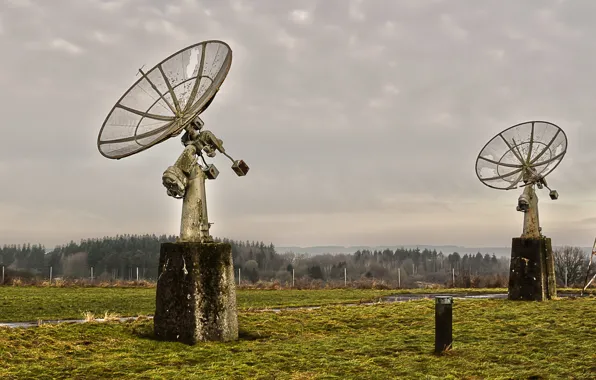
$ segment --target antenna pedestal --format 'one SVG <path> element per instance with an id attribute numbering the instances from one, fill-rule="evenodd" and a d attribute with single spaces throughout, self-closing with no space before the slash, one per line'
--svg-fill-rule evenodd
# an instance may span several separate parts
<path id="1" fill-rule="evenodd" d="M 544 301 L 556 297 L 556 282 L 554 268 L 554 261 L 552 250 L 551 239 L 546 237 L 534 238 L 527 238 L 521 237 L 512 239 L 512 249 L 510 267 L 508 293 L 508 300 Z"/>
<path id="2" fill-rule="evenodd" d="M 176 341 L 192 345 L 202 341 L 232 341 L 238 339 L 238 327 L 235 285 L 231 245 L 227 243 L 177 242 L 161 244 L 156 297 L 156 310 L 154 318 L 154 331 L 157 339 L 167 341 Z"/>
<path id="3" fill-rule="evenodd" d="M 162 182 L 169 196 L 183 199 L 180 236 L 176 243 L 162 243 L 158 273 L 154 327 L 155 336 L 161 340 L 182 342 L 191 345 L 201 341 L 229 341 L 238 339 L 238 328 L 234 273 L 231 245 L 227 243 L 215 243 L 210 235 L 206 201 L 205 180 L 217 178 L 219 172 L 213 164 L 206 164 L 203 154 L 213 158 L 218 151 L 232 160 L 232 169 L 240 176 L 247 174 L 248 166 L 241 160 L 234 161 L 225 151 L 222 141 L 209 131 L 202 131 L 203 122 L 198 117 L 187 130 L 182 139 L 184 150 L 175 163 L 163 173 Z M 206 166 L 201 166 L 198 162 L 199 157 Z"/>

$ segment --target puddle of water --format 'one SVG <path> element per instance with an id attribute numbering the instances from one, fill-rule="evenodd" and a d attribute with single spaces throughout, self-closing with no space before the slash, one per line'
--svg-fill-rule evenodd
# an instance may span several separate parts
<path id="1" fill-rule="evenodd" d="M 0 327 L 17 328 L 24 328 L 37 327 L 41 325 L 45 325 L 68 324 L 77 324 L 88 323 L 92 321 L 81 320 L 42 320 L 39 322 L 0 322 Z M 124 317 L 120 318 L 117 318 L 118 321 L 123 322 L 137 319 L 141 317 Z M 98 322 L 102 323 L 107 321 L 102 318 L 98 318 L 93 320 L 92 322 Z M 154 316 L 143 317 L 143 318 L 147 318 L 152 319 Z"/>

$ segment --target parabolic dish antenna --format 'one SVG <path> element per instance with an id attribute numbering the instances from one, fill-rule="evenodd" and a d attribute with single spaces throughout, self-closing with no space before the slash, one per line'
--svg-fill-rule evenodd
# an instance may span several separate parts
<path id="1" fill-rule="evenodd" d="M 107 158 L 118 159 L 135 154 L 178 134 L 208 107 L 225 79 L 231 66 L 232 52 L 229 46 L 221 41 L 211 40 L 192 45 L 173 54 L 146 72 L 139 68 L 140 77 L 116 103 L 102 125 L 97 142 L 99 152 Z"/>
<path id="2" fill-rule="evenodd" d="M 517 210 L 525 213 L 523 237 L 536 237 L 541 236 L 538 218 L 537 197 L 535 193 L 534 185 L 540 189 L 544 187 L 548 188 L 545 178 L 550 173 L 559 165 L 567 151 L 567 138 L 563 130 L 553 123 L 542 121 L 530 121 L 515 125 L 499 133 L 486 144 L 481 151 L 476 161 L 476 174 L 482 183 L 492 188 L 506 190 L 524 187 L 524 193 L 519 197 Z M 549 190 L 551 199 L 556 200 L 558 196 L 557 190 Z"/>
<path id="3" fill-rule="evenodd" d="M 552 123 L 541 121 L 533 121 L 518 124 L 499 133 L 484 146 L 479 155 L 476 162 L 476 172 L 478 177 L 485 185 L 493 188 L 506 190 L 513 189 L 525 184 L 523 179 L 536 180 L 540 177 L 545 177 L 556 168 L 563 158 L 567 150 L 567 138 L 562 129 Z"/>
<path id="4" fill-rule="evenodd" d="M 205 187 L 205 179 L 215 180 L 219 173 L 215 165 L 206 163 L 205 156 L 214 157 L 218 151 L 233 162 L 232 169 L 239 176 L 245 176 L 249 168 L 243 160 L 235 160 L 225 152 L 222 140 L 216 137 L 211 131 L 203 130 L 204 123 L 199 116 L 210 104 L 227 75 L 231 65 L 232 52 L 229 46 L 222 41 L 210 40 L 190 46 L 173 54 L 148 71 L 139 70 L 141 77 L 118 101 L 109 113 L 100 130 L 97 142 L 100 153 L 107 158 L 118 159 L 137 153 L 185 131 L 181 139 L 184 149 L 175 164 L 167 168 L 162 177 L 162 183 L 171 197 L 183 199 L 180 241 L 208 242 L 213 240 L 209 233 Z"/>

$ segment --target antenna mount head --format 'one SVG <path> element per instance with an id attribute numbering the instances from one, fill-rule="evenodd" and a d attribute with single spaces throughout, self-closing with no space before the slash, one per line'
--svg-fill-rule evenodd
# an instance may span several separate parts
<path id="1" fill-rule="evenodd" d="M 204 125 L 204 123 L 202 119 L 198 116 L 196 116 L 194 120 L 190 123 L 190 125 L 194 130 L 199 131 L 201 130 Z"/>
<path id="2" fill-rule="evenodd" d="M 524 212 L 524 213 L 528 211 L 529 209 L 529 200 L 525 195 L 525 193 L 522 193 L 518 199 L 518 204 L 516 208 L 517 211 Z"/>
<path id="3" fill-rule="evenodd" d="M 179 167 L 175 166 L 171 166 L 162 174 L 162 183 L 166 189 L 169 196 L 176 198 L 183 198 L 185 194 L 188 180 L 185 174 Z"/>

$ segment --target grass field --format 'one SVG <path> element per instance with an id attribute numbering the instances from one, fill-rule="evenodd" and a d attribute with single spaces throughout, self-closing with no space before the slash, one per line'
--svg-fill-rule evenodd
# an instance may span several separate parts
<path id="1" fill-rule="evenodd" d="M 28 287 L 0 287 L 0 322 L 14 322 L 59 319 L 80 319 L 86 311 L 98 315 L 108 312 L 116 313 L 122 316 L 152 315 L 155 310 L 155 288 L 124 288 Z M 354 289 L 335 289 L 331 290 L 237 290 L 237 300 L 239 309 L 286 307 L 297 306 L 314 306 L 372 301 L 387 295 L 402 293 L 427 293 L 436 291 L 424 289 L 384 290 Z M 480 293 L 491 292 L 504 293 L 507 289 L 453 289 L 444 291 L 455 293 Z"/>
<path id="2" fill-rule="evenodd" d="M 328 306 L 315 310 L 289 310 L 276 313 L 243 310 L 239 314 L 241 340 L 231 343 L 203 343 L 191 347 L 178 343 L 154 341 L 152 337 L 152 321 L 145 319 L 129 322 L 90 323 L 79 325 L 45 325 L 29 329 L 0 329 L 0 379 L 101 378 L 230 379 L 353 379 L 593 379 L 596 371 L 596 301 L 593 297 L 542 302 L 513 302 L 502 300 L 454 300 L 453 350 L 442 356 L 433 356 L 434 334 L 434 305 L 432 300 L 411 301 L 402 303 L 353 306 Z"/>
<path id="3" fill-rule="evenodd" d="M 454 349 L 442 356 L 434 356 L 434 301 L 422 300 L 399 303 L 350 306 L 341 304 L 373 301 L 387 295 L 402 293 L 438 293 L 429 289 L 380 290 L 335 289 L 328 290 L 238 290 L 240 340 L 232 343 L 203 343 L 190 347 L 180 343 L 154 341 L 152 321 L 146 318 L 124 323 L 119 322 L 48 325 L 27 329 L 0 328 L 0 379 L 111 378 L 217 379 L 505 379 L 595 379 L 596 372 L 596 297 L 563 299 L 545 302 L 514 302 L 503 300 L 455 300 L 453 315 Z M 101 317 L 108 312 L 124 316 L 153 314 L 155 288 L 0 287 L 0 321 L 31 321 L 42 319 L 82 318 L 85 311 Z M 507 289 L 441 289 L 440 293 L 504 293 Z M 327 305 L 315 310 L 283 310 L 277 313 L 256 310 L 266 308 Z"/>

